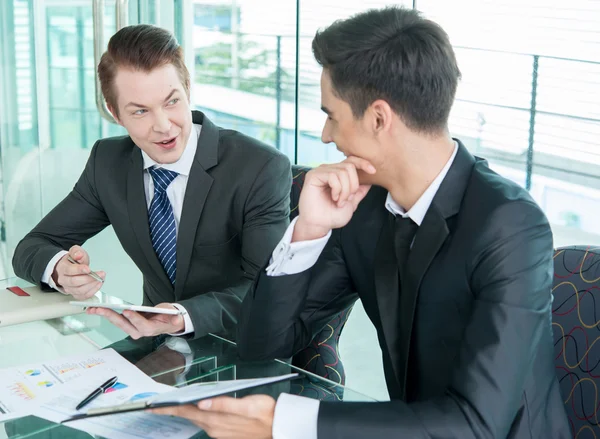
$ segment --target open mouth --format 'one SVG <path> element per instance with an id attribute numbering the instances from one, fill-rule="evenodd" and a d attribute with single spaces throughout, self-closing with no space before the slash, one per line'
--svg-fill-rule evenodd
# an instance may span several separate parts
<path id="1" fill-rule="evenodd" d="M 164 141 L 158 142 L 153 142 L 163 148 L 168 149 L 169 149 L 173 148 L 176 144 L 177 136 L 173 137 Z"/>

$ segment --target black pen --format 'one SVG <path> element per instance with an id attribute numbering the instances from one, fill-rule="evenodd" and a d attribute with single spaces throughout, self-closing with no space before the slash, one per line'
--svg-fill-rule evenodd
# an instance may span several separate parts
<path id="1" fill-rule="evenodd" d="M 97 397 L 113 386 L 117 383 L 118 378 L 115 376 L 107 381 L 98 388 L 96 389 L 82 401 L 76 406 L 76 410 L 80 409 Z"/>

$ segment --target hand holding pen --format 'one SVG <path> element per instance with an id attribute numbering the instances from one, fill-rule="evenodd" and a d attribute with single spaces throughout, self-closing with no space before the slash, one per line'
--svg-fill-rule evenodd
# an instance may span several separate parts
<path id="1" fill-rule="evenodd" d="M 61 257 L 54 267 L 54 271 L 52 275 L 52 279 L 58 288 L 60 290 L 66 294 L 70 294 L 77 300 L 86 300 L 93 296 L 101 287 L 104 281 L 106 275 L 103 271 L 93 272 L 89 266 L 89 256 L 87 252 L 79 246 L 72 246 L 68 253 Z"/>

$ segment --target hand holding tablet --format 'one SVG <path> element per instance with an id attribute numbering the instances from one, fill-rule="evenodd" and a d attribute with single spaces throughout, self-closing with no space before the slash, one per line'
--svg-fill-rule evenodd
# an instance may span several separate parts
<path id="1" fill-rule="evenodd" d="M 181 315 L 184 313 L 182 311 L 175 309 L 160 308 L 154 307 L 144 306 L 125 304 L 118 304 L 104 303 L 88 301 L 70 301 L 69 303 L 74 306 L 80 306 L 85 309 L 94 307 L 101 308 L 106 308 L 111 309 L 115 311 L 121 311 L 128 310 L 147 313 L 151 313 L 173 315 Z"/>

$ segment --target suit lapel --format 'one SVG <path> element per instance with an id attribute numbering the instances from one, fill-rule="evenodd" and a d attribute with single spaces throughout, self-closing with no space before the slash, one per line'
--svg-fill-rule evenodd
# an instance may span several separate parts
<path id="1" fill-rule="evenodd" d="M 202 113 L 193 111 L 193 123 L 202 125 L 196 153 L 187 183 L 177 240 L 177 270 L 175 286 L 175 296 L 178 300 L 182 295 L 189 270 L 198 224 L 204 208 L 212 184 L 214 180 L 206 171 L 218 163 L 218 153 L 219 129 L 207 118 Z"/>
<path id="2" fill-rule="evenodd" d="M 132 154 L 131 166 L 129 170 L 127 182 L 127 203 L 129 216 L 131 224 L 142 252 L 146 259 L 150 267 L 150 271 L 159 279 L 166 291 L 173 291 L 173 287 L 162 266 L 153 248 L 149 231 L 148 213 L 143 178 L 143 161 L 141 153 L 139 149 L 135 147 Z"/>
<path id="3" fill-rule="evenodd" d="M 424 277 L 436 255 L 450 234 L 446 220 L 459 212 L 463 197 L 476 159 L 469 153 L 461 142 L 457 140 L 458 144 L 458 150 L 455 158 L 447 174 L 435 195 L 415 236 L 404 273 L 399 310 L 396 320 L 399 339 L 396 350 L 391 351 L 392 362 L 402 389 L 402 398 L 406 400 L 407 379 L 413 324 L 420 287 Z"/>

